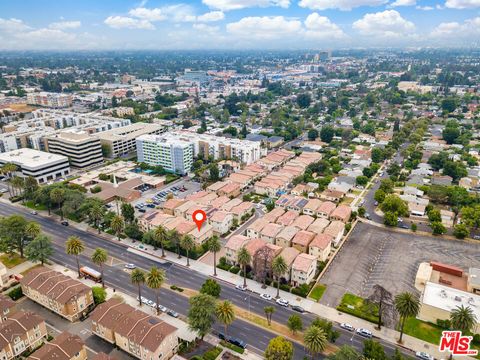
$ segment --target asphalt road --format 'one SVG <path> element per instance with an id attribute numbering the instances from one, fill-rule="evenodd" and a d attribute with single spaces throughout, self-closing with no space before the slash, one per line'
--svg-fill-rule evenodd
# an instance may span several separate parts
<path id="1" fill-rule="evenodd" d="M 68 237 L 73 235 L 78 236 L 84 241 L 87 250 L 101 247 L 108 251 L 109 255 L 125 262 L 119 262 L 113 266 L 104 266 L 104 277 L 107 285 L 135 296 L 137 295 L 137 288 L 131 284 L 129 274 L 123 270 L 123 264 L 128 263 L 133 263 L 144 269 L 148 269 L 153 266 L 161 267 L 166 271 L 168 283 L 179 286 L 198 290 L 208 277 L 185 267 L 159 260 L 154 260 L 129 252 L 126 246 L 119 242 L 108 241 L 71 226 L 66 227 L 51 219 L 37 215 L 31 215 L 29 210 L 3 203 L 0 207 L 0 216 L 19 214 L 37 222 L 42 226 L 43 231 L 49 235 L 53 241 L 54 251 L 51 260 L 72 269 L 76 269 L 76 262 L 74 258 L 65 254 L 65 242 Z M 270 305 L 276 306 L 276 311 L 273 315 L 273 320 L 285 325 L 292 314 L 299 314 L 288 308 L 284 308 L 271 301 L 263 300 L 256 294 L 236 290 L 233 285 L 221 282 L 222 289 L 221 298 L 229 300 L 236 305 L 264 317 L 264 307 Z M 277 335 L 265 329 L 238 319 L 229 328 L 229 333 L 247 342 L 251 350 L 262 354 L 270 339 Z M 189 306 L 188 299 L 171 290 L 163 289 L 160 292 L 160 303 L 186 317 Z M 336 327 L 342 335 L 336 340 L 336 345 L 350 344 L 362 352 L 363 346 L 363 339 L 357 335 L 352 337 L 352 333 Z M 307 354 L 301 345 L 294 343 L 295 351 L 295 359 L 303 359 Z M 305 328 L 316 317 L 313 313 L 301 314 Z M 81 264 L 97 268 L 86 255 L 81 255 L 80 260 Z M 380 341 L 388 354 L 392 354 L 395 348 L 394 344 Z M 144 286 L 143 296 L 155 300 L 154 292 Z M 404 354 L 411 356 L 413 352 L 402 350 Z M 221 330 L 220 326 L 216 324 L 216 330 Z"/>

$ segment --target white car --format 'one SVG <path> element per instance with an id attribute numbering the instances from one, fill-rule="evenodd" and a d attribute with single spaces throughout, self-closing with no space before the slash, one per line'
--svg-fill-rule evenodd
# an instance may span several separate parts
<path id="1" fill-rule="evenodd" d="M 247 286 L 242 284 L 239 284 L 234 287 L 238 290 L 245 291 L 249 288 Z"/>
<path id="2" fill-rule="evenodd" d="M 276 303 L 281 306 L 288 307 L 289 305 L 289 301 L 286 300 L 282 298 L 280 298 L 276 300 Z"/>
<path id="3" fill-rule="evenodd" d="M 127 269 L 132 270 L 136 268 L 136 265 L 132 264 L 133 263 L 128 263 L 127 265 L 126 263 L 124 267 Z"/>
<path id="4" fill-rule="evenodd" d="M 415 354 L 417 358 L 424 360 L 434 360 L 434 357 L 431 355 L 427 353 L 423 352 L 416 352 L 416 354 Z"/>
<path id="5" fill-rule="evenodd" d="M 33 215 L 37 215 L 38 214 L 37 211 L 31 211 L 30 213 Z"/>
<path id="6" fill-rule="evenodd" d="M 360 335 L 361 336 L 368 338 L 372 338 L 373 334 L 369 330 L 362 328 L 360 328 L 356 330 L 356 333 Z"/>
<path id="7" fill-rule="evenodd" d="M 160 311 L 165 312 L 168 310 L 165 306 L 159 305 L 159 307 Z"/>
<path id="8" fill-rule="evenodd" d="M 263 299 L 268 300 L 272 300 L 272 296 L 268 294 L 264 293 L 263 293 L 259 296 Z"/>
<path id="9" fill-rule="evenodd" d="M 350 331 L 354 331 L 354 327 L 350 324 L 346 323 L 341 323 L 340 326 L 343 329 Z"/>

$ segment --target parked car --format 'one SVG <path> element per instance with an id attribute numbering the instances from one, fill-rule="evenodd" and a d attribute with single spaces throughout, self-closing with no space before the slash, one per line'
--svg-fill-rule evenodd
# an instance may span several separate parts
<path id="1" fill-rule="evenodd" d="M 268 300 L 272 300 L 272 296 L 268 294 L 264 293 L 263 293 L 259 296 L 263 299 Z"/>
<path id="2" fill-rule="evenodd" d="M 378 204 L 378 201 L 375 201 L 374 204 L 374 206 L 378 206 L 379 202 Z"/>
<path id="3" fill-rule="evenodd" d="M 245 291 L 249 288 L 247 286 L 242 284 L 239 284 L 234 287 L 238 290 Z"/>
<path id="4" fill-rule="evenodd" d="M 169 309 L 165 312 L 169 315 L 175 318 L 178 318 L 179 316 L 180 315 L 176 312 L 170 309 Z"/>
<path id="5" fill-rule="evenodd" d="M 350 324 L 346 323 L 341 323 L 340 326 L 343 329 L 350 331 L 354 331 L 354 327 Z"/>
<path id="6" fill-rule="evenodd" d="M 37 211 L 31 211 L 32 216 L 33 215 L 37 215 L 38 214 Z"/>
<path id="7" fill-rule="evenodd" d="M 480 235 L 475 235 L 474 234 L 473 239 L 478 240 L 480 240 Z"/>
<path id="8" fill-rule="evenodd" d="M 416 354 L 415 354 L 417 358 L 424 360 L 434 360 L 434 357 L 429 354 L 425 352 L 416 352 Z"/>
<path id="9" fill-rule="evenodd" d="M 276 300 L 276 303 L 281 306 L 288 307 L 289 305 L 289 301 L 286 300 L 282 298 L 280 298 Z"/>
<path id="10" fill-rule="evenodd" d="M 243 348 L 241 349 L 245 349 L 247 345 L 245 342 L 237 338 L 230 338 L 230 340 L 229 342 L 237 346 Z"/>
<path id="11" fill-rule="evenodd" d="M 60 223 L 64 226 L 69 226 L 69 222 L 65 220 Z"/>
<path id="12" fill-rule="evenodd" d="M 408 225 L 404 224 L 400 224 L 399 227 L 403 229 L 409 229 Z"/>
<path id="13" fill-rule="evenodd" d="M 293 305 L 295 306 L 291 306 L 291 309 L 300 313 L 305 313 L 305 310 L 301 307 L 297 305 Z"/>
<path id="14" fill-rule="evenodd" d="M 137 210 L 140 212 L 143 213 L 147 212 L 146 211 L 146 209 L 142 208 L 141 208 Z"/>
<path id="15" fill-rule="evenodd" d="M 360 335 L 361 336 L 368 338 L 372 338 L 373 335 L 372 334 L 369 330 L 362 328 L 360 328 L 356 330 L 356 333 Z"/>
<path id="16" fill-rule="evenodd" d="M 132 270 L 136 268 L 136 265 L 132 264 L 133 263 L 128 263 L 127 265 L 126 263 L 124 267 L 127 269 Z"/>

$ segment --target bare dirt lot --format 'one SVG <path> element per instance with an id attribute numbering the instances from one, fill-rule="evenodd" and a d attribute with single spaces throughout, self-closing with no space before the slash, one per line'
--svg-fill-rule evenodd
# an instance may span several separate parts
<path id="1" fill-rule="evenodd" d="M 349 292 L 367 298 L 375 284 L 380 284 L 393 293 L 394 295 L 404 291 L 417 292 L 414 286 L 415 277 L 419 264 L 423 262 L 437 261 L 448 264 L 457 266 L 467 271 L 469 267 L 480 267 L 480 244 L 425 236 L 419 236 L 413 233 L 401 233 L 359 222 L 326 272 L 319 281 L 328 286 L 320 302 L 330 306 L 338 305 L 344 293 Z"/>

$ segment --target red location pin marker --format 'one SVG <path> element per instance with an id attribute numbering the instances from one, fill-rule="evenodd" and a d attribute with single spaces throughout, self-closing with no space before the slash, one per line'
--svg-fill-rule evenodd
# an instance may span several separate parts
<path id="1" fill-rule="evenodd" d="M 193 220 L 196 224 L 199 232 L 202 226 L 202 225 L 206 219 L 206 214 L 204 210 L 198 209 L 193 212 L 192 217 Z"/>

